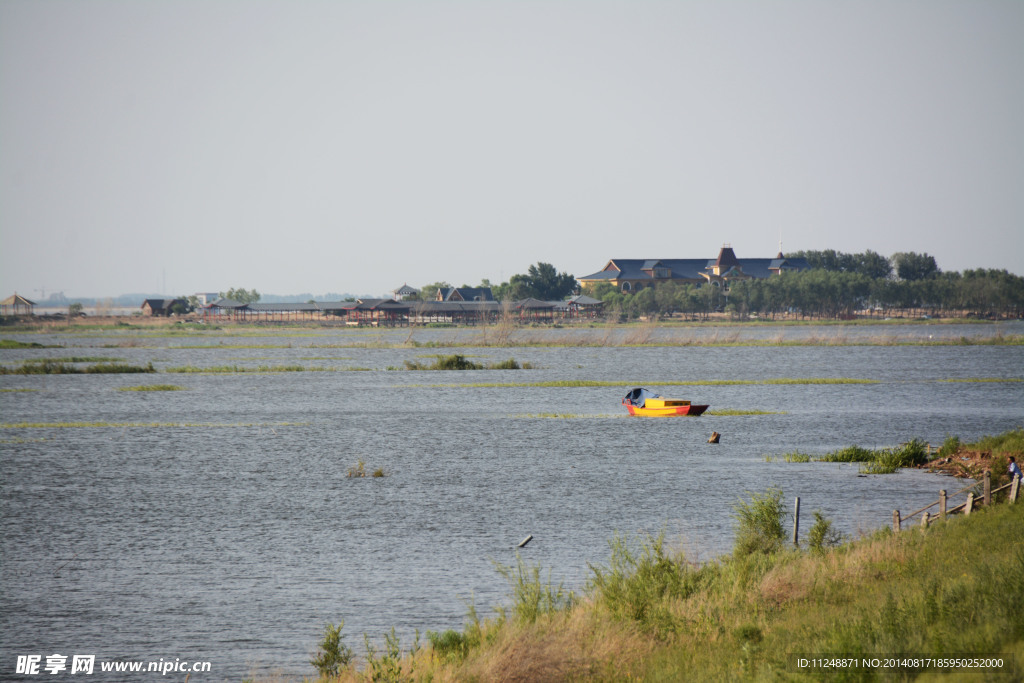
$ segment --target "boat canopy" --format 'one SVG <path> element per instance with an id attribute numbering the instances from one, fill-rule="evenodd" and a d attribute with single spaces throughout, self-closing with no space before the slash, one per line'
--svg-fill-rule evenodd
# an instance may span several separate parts
<path id="1" fill-rule="evenodd" d="M 643 388 L 633 388 L 624 398 L 623 403 L 628 403 L 637 407 L 643 407 L 647 398 L 660 398 L 660 395 Z"/>

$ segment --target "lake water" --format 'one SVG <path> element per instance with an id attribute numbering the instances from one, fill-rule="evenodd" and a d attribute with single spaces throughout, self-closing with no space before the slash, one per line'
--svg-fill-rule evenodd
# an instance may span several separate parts
<path id="1" fill-rule="evenodd" d="M 60 336 L 4 334 L 4 338 L 63 344 L 67 348 L 0 351 L 2 363 L 49 356 L 104 356 L 166 368 L 299 365 L 335 371 L 207 374 L 0 376 L 2 515 L 0 522 L 0 678 L 12 679 L 17 655 L 93 654 L 100 660 L 211 661 L 212 671 L 190 680 L 233 680 L 280 671 L 295 678 L 315 673 L 309 662 L 326 623 L 344 621 L 346 642 L 362 654 L 364 633 L 377 643 L 393 626 L 407 648 L 416 632 L 462 627 L 469 603 L 485 616 L 510 593 L 494 563 L 513 564 L 520 540 L 534 537 L 519 553 L 570 589 L 583 589 L 590 563 L 606 563 L 612 536 L 665 533 L 668 542 L 702 561 L 731 549 L 733 505 L 774 485 L 801 501 L 803 529 L 819 509 L 850 536 L 888 525 L 893 508 L 910 512 L 964 483 L 913 469 L 886 476 L 860 476 L 857 465 L 768 461 L 795 449 L 816 455 L 854 444 L 879 448 L 917 437 L 938 445 L 949 434 L 968 440 L 1024 426 L 1024 346 L 849 345 L 890 335 L 892 342 L 1023 333 L 1021 323 L 970 326 L 681 328 L 522 330 L 520 340 L 582 344 L 587 340 L 642 334 L 662 342 L 816 339 L 836 345 L 457 348 L 389 348 L 389 343 L 473 343 L 481 330 L 313 330 L 235 334 L 225 331 L 163 336 L 132 331 Z M 664 419 L 628 418 L 619 403 L 630 384 L 724 408 L 773 414 Z M 534 369 L 445 372 L 391 370 L 436 353 L 463 353 L 479 363 L 514 358 Z M 622 383 L 621 387 L 553 388 L 531 386 L 471 387 L 471 383 L 597 380 Z M 763 380 L 778 378 L 857 378 L 872 384 L 699 384 L 711 380 Z M 117 389 L 155 383 L 180 385 L 185 391 L 136 392 Z M 383 478 L 347 476 L 360 460 Z M 712 430 L 722 433 L 720 445 L 705 443 Z M 24 421 L 52 426 L 10 427 Z"/>

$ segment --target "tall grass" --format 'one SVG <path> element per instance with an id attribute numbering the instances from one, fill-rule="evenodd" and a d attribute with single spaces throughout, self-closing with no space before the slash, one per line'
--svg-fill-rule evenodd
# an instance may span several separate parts
<path id="1" fill-rule="evenodd" d="M 541 579 L 541 569 L 539 565 L 528 565 L 517 552 L 515 565 L 511 566 L 495 563 L 496 569 L 508 582 L 512 591 L 512 604 L 509 608 L 517 622 L 528 624 L 535 623 L 540 616 L 553 613 L 571 606 L 574 600 L 574 595 L 564 589 L 562 584 L 553 587 L 550 578 L 550 570 L 546 580 Z"/>

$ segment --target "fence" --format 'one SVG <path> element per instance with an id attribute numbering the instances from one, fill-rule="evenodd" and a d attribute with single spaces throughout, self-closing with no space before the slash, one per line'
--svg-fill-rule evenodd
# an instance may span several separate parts
<path id="1" fill-rule="evenodd" d="M 903 523 L 920 514 L 922 527 L 927 527 L 933 518 L 928 511 L 938 504 L 939 510 L 935 518 L 944 519 L 947 515 L 961 513 L 968 516 L 976 506 L 981 505 L 989 506 L 993 503 L 995 494 L 1009 489 L 1007 499 L 1009 503 L 1016 503 L 1020 487 L 1020 477 L 1015 476 L 1011 482 L 995 489 L 991 485 L 991 470 L 985 470 L 981 481 L 971 485 L 949 496 L 944 489 L 940 491 L 938 500 L 903 517 L 899 510 L 894 510 L 892 517 L 893 530 L 897 532 L 901 530 Z M 949 498 L 967 493 L 965 502 L 950 508 L 948 506 Z M 979 486 L 983 486 L 982 499 L 978 501 L 974 490 Z"/>
<path id="2" fill-rule="evenodd" d="M 901 531 L 904 523 L 921 514 L 921 526 L 926 529 L 933 519 L 945 519 L 946 515 L 959 514 L 969 515 L 976 506 L 983 505 L 988 506 L 993 503 L 996 494 L 1008 489 L 1007 502 L 1015 504 L 1021 485 L 1021 478 L 1017 476 L 1009 483 L 995 489 L 991 488 L 991 470 L 985 470 L 982 480 L 951 494 L 944 489 L 939 491 L 939 499 L 905 516 L 901 515 L 900 510 L 892 510 L 892 527 L 895 532 Z M 800 498 L 796 497 L 794 510 L 793 539 L 794 546 L 798 545 L 800 502 Z M 968 494 L 964 502 L 953 507 L 947 507 L 950 500 L 964 493 Z M 982 486 L 982 498 L 978 500 L 974 491 L 978 486 Z M 939 505 L 938 513 L 932 516 L 929 510 Z"/>

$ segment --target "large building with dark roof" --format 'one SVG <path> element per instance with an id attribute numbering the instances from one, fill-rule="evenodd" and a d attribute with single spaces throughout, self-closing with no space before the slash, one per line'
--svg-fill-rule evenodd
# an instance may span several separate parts
<path id="1" fill-rule="evenodd" d="M 766 278 L 789 271 L 798 271 L 811 268 L 805 258 L 785 258 L 781 252 L 774 258 L 738 258 L 731 246 L 725 245 L 716 259 L 611 259 L 601 271 L 577 279 L 583 287 L 590 287 L 600 283 L 609 283 L 624 292 L 633 292 L 665 282 L 699 285 L 709 283 L 715 286 L 727 287 L 730 282 L 755 278 Z"/>

